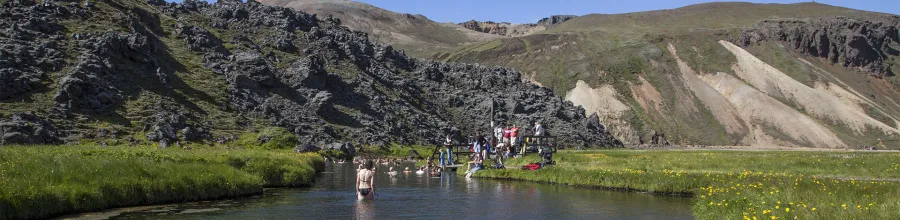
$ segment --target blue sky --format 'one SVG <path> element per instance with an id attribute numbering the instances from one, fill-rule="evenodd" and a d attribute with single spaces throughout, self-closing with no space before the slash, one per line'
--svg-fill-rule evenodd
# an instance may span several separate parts
<path id="1" fill-rule="evenodd" d="M 442 22 L 461 22 L 474 19 L 481 21 L 504 21 L 516 23 L 532 23 L 546 16 L 558 14 L 568 14 L 581 15 L 593 13 L 611 14 L 674 8 L 711 1 L 707 0 L 568 0 L 430 0 L 358 0 L 378 7 L 397 12 L 424 15 L 435 21 Z M 817 2 L 856 9 L 894 14 L 900 14 L 900 0 L 817 0 Z M 762 3 L 787 3 L 807 2 L 811 0 L 751 0 L 751 2 Z M 207 0 L 212 2 L 216 0 Z"/>

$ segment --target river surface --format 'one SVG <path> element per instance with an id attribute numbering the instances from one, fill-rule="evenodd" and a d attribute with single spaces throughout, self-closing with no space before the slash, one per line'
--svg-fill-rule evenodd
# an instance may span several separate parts
<path id="1" fill-rule="evenodd" d="M 395 178 L 386 175 L 387 166 L 379 166 L 375 182 L 378 198 L 372 201 L 357 201 L 354 190 L 356 166 L 349 164 L 327 164 L 325 171 L 318 176 L 313 187 L 298 189 L 267 189 L 263 195 L 238 199 L 188 203 L 129 209 L 94 215 L 93 218 L 128 219 L 447 219 L 451 218 L 466 219 L 691 219 L 691 198 L 667 196 L 657 196 L 639 193 L 601 190 L 525 182 L 476 179 L 467 179 L 448 172 L 439 177 L 400 173 Z M 411 163 L 396 168 L 412 167 Z"/>

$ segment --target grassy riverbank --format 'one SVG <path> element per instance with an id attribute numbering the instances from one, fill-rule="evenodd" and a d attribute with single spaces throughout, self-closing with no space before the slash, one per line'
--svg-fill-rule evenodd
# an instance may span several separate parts
<path id="1" fill-rule="evenodd" d="M 700 219 L 771 219 L 775 218 L 848 219 L 892 219 L 900 216 L 900 201 L 896 200 L 900 193 L 900 153 L 786 151 L 653 151 L 609 150 L 605 151 L 564 151 L 556 154 L 557 166 L 536 171 L 525 171 L 513 169 L 480 171 L 474 176 L 479 177 L 523 180 L 592 187 L 642 191 L 664 194 L 686 194 L 695 196 L 694 215 Z M 518 167 L 526 163 L 539 161 L 534 154 L 524 158 L 507 161 L 507 167 Z"/>
<path id="2" fill-rule="evenodd" d="M 317 170 L 323 169 L 324 163 L 318 154 L 298 154 L 286 151 L 199 149 L 192 150 L 122 147 L 64 146 L 0 146 L 0 218 L 45 218 L 67 213 L 94 211 L 108 208 L 236 197 L 262 193 L 263 187 L 302 186 L 311 184 Z"/>

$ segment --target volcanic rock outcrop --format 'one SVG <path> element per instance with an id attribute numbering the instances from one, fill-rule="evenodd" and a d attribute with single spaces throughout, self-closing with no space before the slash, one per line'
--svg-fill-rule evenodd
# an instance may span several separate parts
<path id="1" fill-rule="evenodd" d="M 824 58 L 835 64 L 850 68 L 857 68 L 861 71 L 878 77 L 893 76 L 890 60 L 886 60 L 888 55 L 895 56 L 900 55 L 900 48 L 891 45 L 900 44 L 900 33 L 898 29 L 900 25 L 900 17 L 876 22 L 840 17 L 835 18 L 823 18 L 811 20 L 770 20 L 762 21 L 753 27 L 744 29 L 737 42 L 743 47 L 771 40 L 785 42 L 795 51 L 812 56 Z"/>
<path id="2" fill-rule="evenodd" d="M 583 109 L 561 99 L 548 90 L 522 81 L 520 73 L 512 69 L 466 64 L 437 62 L 413 59 L 390 46 L 373 44 L 365 33 L 348 30 L 336 19 L 319 20 L 316 16 L 287 8 L 263 5 L 254 1 L 220 1 L 214 4 L 192 0 L 179 4 L 154 0 L 143 2 L 110 0 L 87 6 L 67 1 L 46 1 L 42 4 L 18 5 L 12 11 L 12 17 L 37 19 L 35 24 L 19 26 L 4 21 L 0 29 L 17 30 L 0 35 L 1 62 L 13 64 L 0 67 L 4 85 L 2 99 L 16 99 L 28 93 L 38 93 L 52 103 L 52 110 L 39 111 L 39 117 L 49 117 L 69 128 L 90 127 L 95 120 L 115 124 L 133 135 L 143 135 L 149 141 L 167 145 L 181 141 L 209 141 L 218 135 L 228 134 L 227 129 L 272 126 L 282 127 L 300 137 L 301 142 L 318 146 L 338 142 L 374 145 L 394 143 L 435 143 L 448 134 L 464 141 L 464 136 L 489 135 L 492 107 L 495 121 L 505 125 L 516 124 L 526 129 L 539 120 L 563 146 L 620 146 L 594 117 L 587 117 Z M 15 117 L 3 126 L 4 144 L 58 142 L 49 122 Z M 119 18 L 108 27 L 77 31 L 71 36 L 61 35 L 76 26 L 109 17 Z M 42 62 L 51 62 L 61 66 L 46 69 Z M 64 46 L 69 55 L 59 54 L 58 45 Z M 49 91 L 34 90 L 41 85 L 52 87 Z M 60 8 L 81 13 L 57 13 Z M 222 88 L 204 88 L 208 85 L 222 85 Z M 74 63 L 57 62 L 60 58 Z"/>
<path id="3" fill-rule="evenodd" d="M 457 24 L 467 29 L 485 33 L 510 37 L 524 36 L 539 32 L 548 28 L 562 23 L 577 17 L 573 15 L 552 15 L 554 16 L 547 17 L 540 20 L 536 23 L 520 24 L 514 24 L 507 22 L 480 21 L 472 20 Z"/>

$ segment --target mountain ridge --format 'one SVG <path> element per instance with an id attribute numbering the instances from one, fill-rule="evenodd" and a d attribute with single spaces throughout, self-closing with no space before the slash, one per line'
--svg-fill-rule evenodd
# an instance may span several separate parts
<path id="1" fill-rule="evenodd" d="M 509 22 L 480 21 L 472 20 L 456 24 L 471 30 L 508 37 L 524 36 L 534 34 L 577 17 L 573 15 L 554 15 L 549 17 L 543 18 L 535 23 L 513 24 Z"/>
<path id="2" fill-rule="evenodd" d="M 333 16 L 341 20 L 352 29 L 369 33 L 373 41 L 384 44 L 389 44 L 405 51 L 415 57 L 426 57 L 436 52 L 451 48 L 500 38 L 500 36 L 469 30 L 453 24 L 435 22 L 424 16 L 393 12 L 360 2 L 343 0 L 336 1 L 308 0 L 258 0 L 264 4 L 288 7 L 324 16 Z"/>
<path id="3" fill-rule="evenodd" d="M 717 110 L 719 105 L 738 105 L 724 90 L 706 90 L 714 81 L 703 80 L 707 74 L 725 73 L 736 77 L 741 50 L 728 50 L 719 41 L 734 42 L 754 56 L 749 62 L 764 62 L 790 77 L 781 79 L 798 81 L 805 87 L 816 89 L 806 91 L 843 100 L 853 108 L 835 111 L 852 115 L 862 112 L 864 118 L 872 118 L 893 128 L 897 128 L 897 78 L 891 73 L 898 68 L 896 31 L 898 16 L 894 15 L 861 11 L 815 3 L 784 4 L 710 3 L 673 9 L 619 14 L 593 14 L 583 15 L 536 34 L 493 41 L 446 51 L 431 57 L 436 60 L 480 63 L 513 67 L 523 72 L 526 79 L 553 89 L 558 94 L 593 91 L 595 99 L 569 100 L 586 107 L 588 112 L 595 111 L 619 139 L 629 144 L 653 143 L 661 133 L 672 143 L 690 145 L 775 145 L 838 148 L 849 148 L 859 145 L 871 145 L 882 140 L 897 140 L 897 132 L 884 133 L 873 130 L 854 130 L 852 124 L 805 110 L 804 101 L 776 93 L 759 83 L 740 87 L 764 92 L 765 96 L 753 96 L 767 100 L 772 106 L 739 105 L 766 109 L 783 104 L 799 114 L 811 118 L 841 140 L 838 144 L 813 144 L 799 132 L 773 121 L 755 120 L 767 116 L 738 112 L 738 123 L 747 130 L 733 129 L 730 110 Z M 589 108 L 597 103 L 621 103 L 621 108 Z M 670 43 L 679 53 L 665 53 Z M 900 148 L 896 143 L 888 143 L 888 148 Z M 818 48 L 828 48 L 826 53 L 818 53 Z M 753 67 L 756 72 L 770 68 Z M 737 79 L 748 80 L 749 73 Z M 793 87 L 779 87 L 789 90 Z"/>

